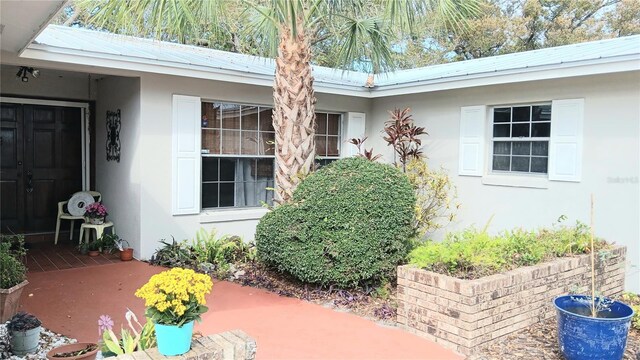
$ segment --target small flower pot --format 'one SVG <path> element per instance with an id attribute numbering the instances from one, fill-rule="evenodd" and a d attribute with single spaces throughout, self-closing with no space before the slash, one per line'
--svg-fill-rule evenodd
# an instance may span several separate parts
<path id="1" fill-rule="evenodd" d="M 156 337 L 157 337 L 158 350 L 162 355 L 169 356 L 175 356 L 183 354 L 189 351 L 191 346 L 191 341 L 193 333 L 194 321 L 185 324 L 181 327 L 174 325 L 169 325 L 155 324 Z"/>
<path id="2" fill-rule="evenodd" d="M 104 217 L 100 218 L 89 218 L 89 223 L 92 224 L 96 225 L 100 225 L 104 223 L 105 219 Z"/>
<path id="3" fill-rule="evenodd" d="M 18 356 L 23 356 L 27 354 L 36 352 L 38 348 L 38 344 L 40 336 L 41 327 L 36 327 L 36 328 L 23 331 L 10 331 L 10 337 L 12 353 Z"/>
<path id="4" fill-rule="evenodd" d="M 133 248 L 126 248 L 120 251 L 120 257 L 121 261 L 131 261 L 133 258 Z"/>
<path id="5" fill-rule="evenodd" d="M 96 343 L 77 343 L 73 344 L 69 344 L 57 347 L 49 351 L 46 356 L 48 360 L 91 360 L 95 359 L 99 348 Z M 80 353 L 77 353 L 82 350 L 85 350 Z"/>
<path id="6" fill-rule="evenodd" d="M 90 257 L 96 257 L 100 255 L 100 252 L 97 250 L 91 250 L 87 252 Z"/>

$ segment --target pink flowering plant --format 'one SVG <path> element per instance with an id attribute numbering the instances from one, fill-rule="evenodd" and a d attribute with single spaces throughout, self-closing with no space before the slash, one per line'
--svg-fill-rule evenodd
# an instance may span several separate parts
<path id="1" fill-rule="evenodd" d="M 108 215 L 106 207 L 100 202 L 95 202 L 85 207 L 85 212 L 84 216 L 87 218 L 104 218 Z"/>
<path id="2" fill-rule="evenodd" d="M 129 329 L 122 328 L 119 338 L 113 329 L 114 323 L 110 316 L 106 315 L 101 315 L 98 320 L 99 335 L 102 337 L 101 342 L 101 350 L 103 357 L 109 357 L 127 354 L 137 351 L 145 350 L 157 346 L 154 324 L 148 318 L 144 326 L 139 322 L 136 316 L 131 310 L 127 309 L 125 316 Z"/>

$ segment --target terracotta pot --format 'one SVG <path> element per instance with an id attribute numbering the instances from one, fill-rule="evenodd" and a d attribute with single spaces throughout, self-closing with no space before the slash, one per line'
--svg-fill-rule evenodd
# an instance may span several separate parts
<path id="1" fill-rule="evenodd" d="M 124 250 L 120 251 L 120 257 L 121 261 L 131 261 L 133 258 L 133 248 L 125 248 Z"/>
<path id="2" fill-rule="evenodd" d="M 0 289 L 0 323 L 4 323 L 9 320 L 12 316 L 16 314 L 18 310 L 20 297 L 24 287 L 29 283 L 26 280 L 21 283 L 16 285 L 11 288 L 7 289 Z"/>
<path id="3" fill-rule="evenodd" d="M 74 344 L 69 344 L 57 347 L 51 350 L 47 354 L 47 359 L 52 360 L 92 360 L 96 358 L 97 353 L 99 350 L 99 346 L 95 343 L 76 343 Z M 67 353 L 81 350 L 86 348 L 91 345 L 95 345 L 95 349 L 94 350 L 80 355 L 68 357 L 57 357 L 54 355 L 58 354 Z"/>
<path id="4" fill-rule="evenodd" d="M 95 257 L 100 255 L 100 252 L 97 250 L 91 250 L 87 252 L 90 257 Z"/>

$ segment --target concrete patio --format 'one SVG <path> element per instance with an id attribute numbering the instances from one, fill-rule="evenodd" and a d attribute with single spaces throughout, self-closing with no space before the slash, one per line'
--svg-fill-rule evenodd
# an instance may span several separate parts
<path id="1" fill-rule="evenodd" d="M 241 329 L 257 340 L 258 348 L 257 359 L 461 359 L 460 355 L 454 353 L 433 342 L 418 337 L 396 328 L 385 327 L 352 314 L 334 311 L 318 305 L 223 281 L 215 283 L 207 304 L 210 309 L 196 329 L 204 335 L 235 329 Z M 45 327 L 81 341 L 95 341 L 98 337 L 97 318 L 104 313 L 114 318 L 117 330 L 121 327 L 127 307 L 134 311 L 140 318 L 144 315 L 144 302 L 133 295 L 136 289 L 146 282 L 150 276 L 164 269 L 141 262 L 132 261 L 78 268 L 28 273 L 29 283 L 23 294 L 22 309 L 33 313 L 41 319 Z"/>

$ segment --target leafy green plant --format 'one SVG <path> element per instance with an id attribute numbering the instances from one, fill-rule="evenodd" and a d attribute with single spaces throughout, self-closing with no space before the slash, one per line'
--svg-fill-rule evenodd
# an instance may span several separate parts
<path id="1" fill-rule="evenodd" d="M 110 252 L 117 248 L 117 244 L 119 243 L 121 239 L 119 237 L 116 233 L 104 233 L 99 240 L 100 244 L 100 250 L 104 252 L 105 251 Z"/>
<path id="2" fill-rule="evenodd" d="M 79 244 L 78 246 L 78 250 L 82 253 L 84 254 L 89 251 L 98 251 L 101 249 L 102 243 L 101 239 L 98 239 L 94 241 L 85 241 Z"/>
<path id="3" fill-rule="evenodd" d="M 261 219 L 256 230 L 256 242 L 259 260 L 306 283 L 347 287 L 377 282 L 392 275 L 409 250 L 409 239 L 412 232 L 411 224 L 415 199 L 411 185 L 404 174 L 392 166 L 369 161 L 359 156 L 336 161 L 320 169 L 306 178 L 295 191 L 291 203 L 280 205 Z"/>
<path id="4" fill-rule="evenodd" d="M 24 247 L 24 236 L 20 235 L 0 235 L 0 289 L 8 289 L 26 280 L 26 273 L 27 269 L 21 260 L 26 254 L 26 250 Z"/>
<path id="5" fill-rule="evenodd" d="M 460 206 L 456 201 L 456 188 L 444 170 L 433 170 L 429 168 L 426 162 L 419 158 L 414 158 L 408 162 L 406 169 L 406 173 L 414 189 L 416 196 L 413 225 L 417 237 L 421 238 L 427 234 L 436 230 L 442 227 L 444 223 L 448 223 L 454 220 L 456 215 L 456 211 Z"/>
<path id="6" fill-rule="evenodd" d="M 246 261 L 251 245 L 244 243 L 241 237 L 225 235 L 218 237 L 215 229 L 209 232 L 201 228 L 192 242 L 192 247 L 197 266 L 201 269 L 208 269 L 207 264 L 213 267 L 212 271 L 216 273 L 219 277 L 223 277 L 227 275 L 233 263 L 240 261 Z"/>
<path id="7" fill-rule="evenodd" d="M 37 327 L 41 326 L 41 321 L 35 316 L 31 314 L 24 312 L 25 311 L 20 311 L 13 316 L 9 321 L 7 328 L 10 331 L 25 331 L 37 328 Z"/>
<path id="8" fill-rule="evenodd" d="M 111 357 L 148 349 L 156 346 L 156 338 L 154 324 L 148 317 L 145 325 L 141 325 L 132 311 L 128 310 L 125 315 L 129 329 L 122 328 L 119 338 L 112 329 L 113 323 L 110 317 L 106 315 L 102 315 L 99 320 L 99 329 L 102 334 L 102 345 L 101 350 L 103 357 Z"/>
<path id="9" fill-rule="evenodd" d="M 178 242 L 172 237 L 172 241 L 168 242 L 163 239 L 160 242 L 163 246 L 157 250 L 151 258 L 150 263 L 154 265 L 169 267 L 181 267 L 190 268 L 194 266 L 195 262 L 195 256 L 192 251 L 186 240 Z"/>
<path id="10" fill-rule="evenodd" d="M 545 228 L 538 231 L 529 231 L 518 229 L 503 232 L 497 235 L 491 235 L 487 233 L 486 229 L 480 230 L 469 228 L 459 232 L 449 233 L 442 242 L 429 241 L 416 247 L 409 255 L 409 263 L 433 271 L 443 273 L 462 278 L 475 278 L 489 275 L 523 266 L 533 265 L 552 258 L 577 253 L 581 254 L 590 252 L 588 244 L 589 240 L 588 227 L 578 221 L 574 227 L 558 225 L 551 228 Z M 603 241 L 598 239 L 595 243 L 596 251 L 604 248 L 608 245 Z"/>
<path id="11" fill-rule="evenodd" d="M 634 311 L 634 315 L 631 321 L 631 326 L 636 330 L 640 331 L 640 295 L 627 292 L 621 296 L 621 300 L 630 306 L 631 306 Z"/>

